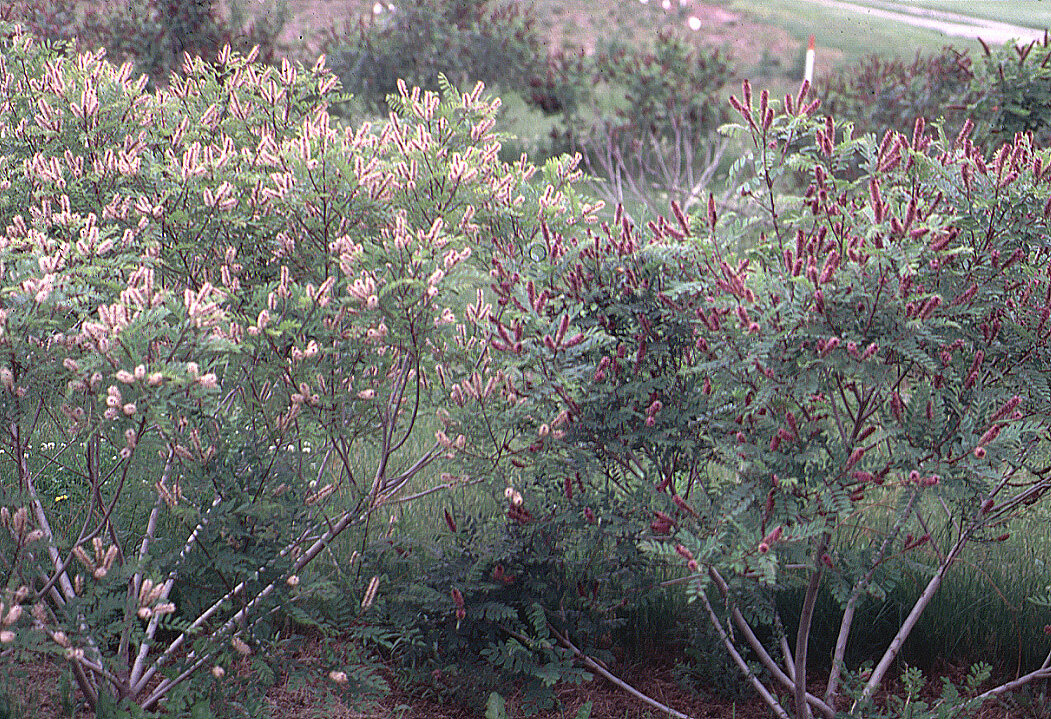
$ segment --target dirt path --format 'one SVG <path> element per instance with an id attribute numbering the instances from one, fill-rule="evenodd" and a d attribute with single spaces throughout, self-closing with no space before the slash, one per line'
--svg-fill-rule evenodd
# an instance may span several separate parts
<path id="1" fill-rule="evenodd" d="M 876 2 L 871 6 L 836 0 L 804 0 L 812 3 L 853 12 L 858 14 L 933 30 L 947 36 L 974 39 L 980 38 L 991 45 L 1001 45 L 1013 40 L 1030 41 L 1043 39 L 1045 31 L 1032 28 L 984 19 L 953 12 L 948 12 L 912 7 L 900 2 Z"/>

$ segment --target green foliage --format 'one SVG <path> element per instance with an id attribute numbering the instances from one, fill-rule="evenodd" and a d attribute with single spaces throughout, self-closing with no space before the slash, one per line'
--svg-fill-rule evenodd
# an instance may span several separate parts
<path id="1" fill-rule="evenodd" d="M 494 691 L 489 694 L 486 704 L 486 710 L 485 715 L 486 719 L 507 719 L 508 715 L 506 709 L 506 702 L 500 694 Z"/>
<path id="2" fill-rule="evenodd" d="M 869 700 L 857 695 L 858 703 L 850 713 L 841 716 L 853 716 L 868 719 L 960 719 L 977 715 L 982 706 L 983 701 L 975 699 L 982 685 L 988 681 L 993 671 L 988 664 L 978 663 L 971 667 L 965 678 L 963 687 L 958 686 L 947 677 L 943 677 L 940 694 L 934 699 L 927 698 L 933 693 L 924 690 L 928 680 L 917 667 L 905 666 L 899 678 L 902 686 L 900 693 L 888 696 L 884 707 L 877 707 Z M 860 690 L 860 682 L 848 682 L 848 687 L 855 691 Z"/>
<path id="3" fill-rule="evenodd" d="M 329 30 L 322 42 L 322 48 L 344 87 L 372 109 L 385 108 L 387 96 L 396 93 L 399 78 L 411 86 L 437 90 L 439 75 L 447 76 L 456 86 L 467 87 L 479 81 L 522 92 L 541 77 L 545 64 L 546 52 L 535 12 L 528 7 L 503 0 L 424 0 L 380 7 L 381 12 Z"/>
<path id="4" fill-rule="evenodd" d="M 384 567 L 395 583 L 406 588 L 396 601 L 380 604 L 381 622 L 408 633 L 408 641 L 393 649 L 400 663 L 414 667 L 439 694 L 472 703 L 488 691 L 511 685 L 520 688 L 517 706 L 529 715 L 554 705 L 556 682 L 580 682 L 591 677 L 576 664 L 574 653 L 560 638 L 570 635 L 575 645 L 610 658 L 599 648 L 623 622 L 618 610 L 625 604 L 623 598 L 643 591 L 642 559 L 625 527 L 590 525 L 581 513 L 581 507 L 558 501 L 545 481 L 532 484 L 516 483 L 504 499 L 506 515 L 491 519 L 448 513 L 456 532 L 443 523 L 443 542 L 418 548 L 427 554 L 401 557 L 392 553 Z"/>

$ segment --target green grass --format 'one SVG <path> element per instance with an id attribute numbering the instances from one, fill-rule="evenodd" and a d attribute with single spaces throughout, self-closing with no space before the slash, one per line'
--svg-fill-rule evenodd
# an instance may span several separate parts
<path id="1" fill-rule="evenodd" d="M 848 63 L 870 54 L 912 57 L 917 52 L 932 53 L 949 44 L 962 48 L 981 49 L 977 42 L 948 37 L 930 30 L 868 17 L 846 10 L 822 6 L 803 0 L 767 0 L 761 4 L 750 0 L 727 0 L 724 5 L 734 11 L 744 13 L 758 21 L 783 28 L 803 43 L 811 33 L 816 36 L 819 56 L 822 48 L 834 50 L 840 55 L 842 63 Z"/>

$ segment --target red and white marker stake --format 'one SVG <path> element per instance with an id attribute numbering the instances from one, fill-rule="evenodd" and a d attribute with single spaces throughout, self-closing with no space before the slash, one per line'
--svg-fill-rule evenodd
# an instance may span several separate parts
<path id="1" fill-rule="evenodd" d="M 813 84 L 813 79 L 814 67 L 816 54 L 815 47 L 815 37 L 812 33 L 809 37 L 808 46 L 805 59 L 805 67 L 804 78 L 808 83 Z"/>

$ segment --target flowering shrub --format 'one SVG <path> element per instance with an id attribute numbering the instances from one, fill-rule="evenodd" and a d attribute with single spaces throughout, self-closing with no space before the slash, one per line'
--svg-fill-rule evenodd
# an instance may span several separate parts
<path id="1" fill-rule="evenodd" d="M 534 439 L 515 448 L 518 462 L 564 486 L 565 500 L 594 518 L 596 496 L 620 497 L 619 512 L 649 512 L 651 551 L 684 569 L 690 593 L 703 604 L 729 655 L 778 716 L 790 715 L 777 691 L 787 691 L 798 717 L 835 714 L 854 614 L 866 597 L 879 597 L 901 576 L 903 557 L 929 546 L 939 561 L 923 593 L 865 681 L 857 711 L 869 704 L 918 618 L 969 543 L 1003 541 L 1003 523 L 1040 500 L 1051 484 L 1045 457 L 1051 422 L 1051 298 L 1049 155 L 1021 134 L 987 158 L 963 130 L 958 137 L 933 137 L 920 119 L 909 136 L 889 131 L 880 142 L 847 136 L 833 117 L 818 119 L 806 90 L 779 103 L 745 85 L 744 99 L 732 101 L 744 122 L 731 129 L 755 149 L 735 167 L 742 212 L 721 214 L 714 200 L 692 220 L 673 205 L 673 217 L 638 229 L 618 213 L 614 224 L 565 233 L 546 225 L 536 258 L 506 256 L 493 263 L 493 289 L 500 299 L 492 345 L 500 364 L 523 388 L 508 421 Z M 844 608 L 824 696 L 808 693 L 809 642 L 817 596 L 827 587 Z M 804 596 L 799 623 L 785 621 L 774 599 L 783 586 L 800 586 Z M 981 700 L 1051 673 L 1045 664 L 1018 681 L 980 694 Z M 932 535 L 932 522 L 944 513 L 948 533 Z M 792 195 L 800 174 L 806 178 L 802 195 Z"/>
<path id="2" fill-rule="evenodd" d="M 202 673 L 221 680 L 233 662 L 263 662 L 272 636 L 268 616 L 311 596 L 317 585 L 307 566 L 347 528 L 363 531 L 371 514 L 418 496 L 485 478 L 467 472 L 499 463 L 503 445 L 444 409 L 451 395 L 476 416 L 494 411 L 486 364 L 490 305 L 472 290 L 472 267 L 532 235 L 538 217 L 552 214 L 550 199 L 527 185 L 535 167 L 500 163 L 493 125 L 498 102 L 448 89 L 445 98 L 401 86 L 395 113 L 382 123 L 342 129 L 329 119 L 326 102 L 339 85 L 321 58 L 312 69 L 262 66 L 225 48 L 213 64 L 190 59 L 164 90 L 146 92 L 146 81 L 92 53 L 62 58 L 14 26 L 4 26 L 0 68 L 0 215 L 5 232 L 0 240 L 0 407 L 4 420 L 0 497 L 3 647 L 62 652 L 89 704 L 119 700 L 151 709 Z M 383 589 L 379 579 L 365 577 L 360 588 L 366 608 Z M 590 208 L 559 205 L 563 223 L 581 222 Z M 569 180 L 567 163 L 551 162 L 545 171 Z M 333 665 L 340 687 L 356 673 Z"/>

